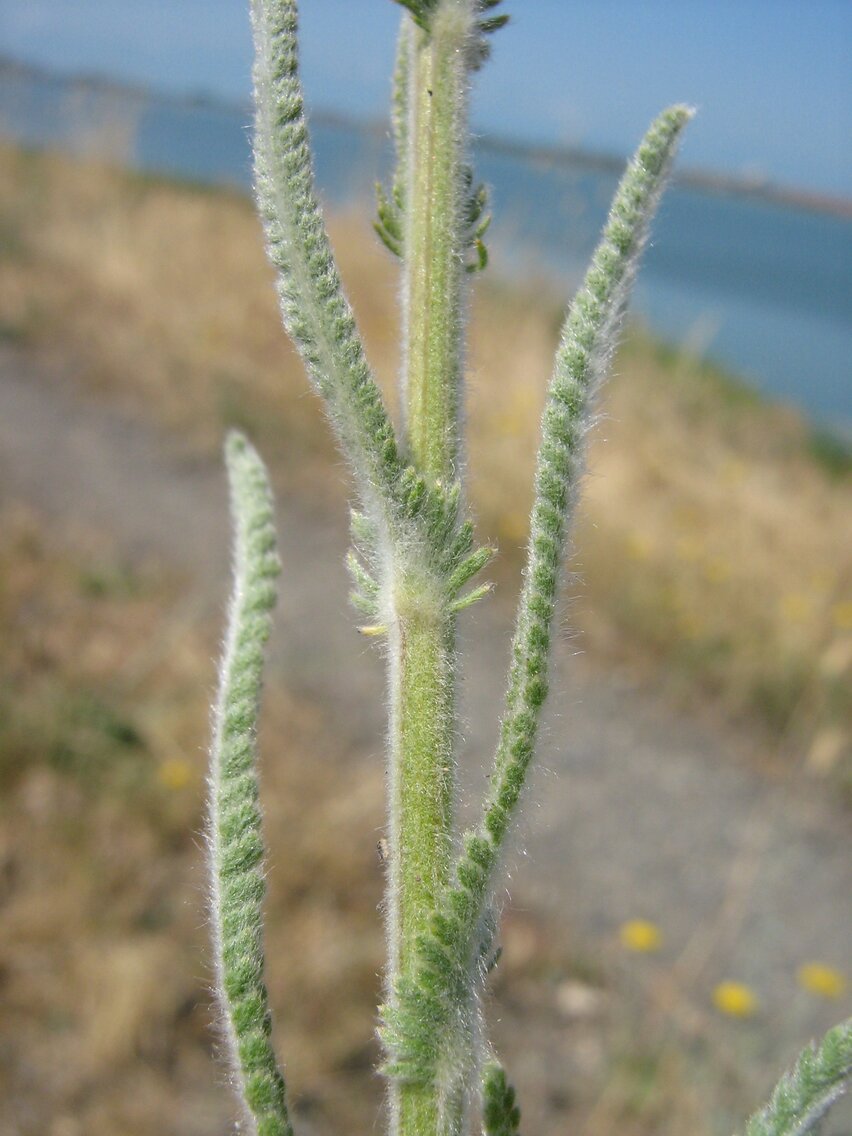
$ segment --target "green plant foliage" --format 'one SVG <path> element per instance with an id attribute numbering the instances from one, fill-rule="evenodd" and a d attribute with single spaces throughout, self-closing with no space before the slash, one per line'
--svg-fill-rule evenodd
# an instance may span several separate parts
<path id="1" fill-rule="evenodd" d="M 492 1061 L 484 1067 L 483 1082 L 483 1116 L 484 1136 L 519 1136 L 520 1110 L 515 1102 L 515 1090 L 507 1081 L 505 1072 L 499 1063 Z"/>
<path id="2" fill-rule="evenodd" d="M 214 709 L 208 837 L 211 871 L 211 910 L 216 949 L 216 989 L 233 1075 L 245 1112 L 246 1130 L 256 1136 L 291 1136 L 284 1081 L 278 1069 L 271 1041 L 271 1020 L 264 978 L 262 903 L 265 891 L 261 821 L 258 799 L 256 735 L 264 645 L 269 635 L 279 564 L 275 546 L 273 506 L 265 471 L 256 453 L 240 434 L 230 435 L 226 451 L 234 526 L 234 581 L 218 697 Z"/>
<path id="3" fill-rule="evenodd" d="M 403 214 L 405 207 L 407 172 L 406 167 L 408 144 L 409 87 L 411 80 L 411 57 L 413 49 L 413 31 L 410 20 L 403 20 L 398 40 L 392 92 L 391 114 L 396 160 L 390 193 L 386 194 L 380 182 L 376 184 L 378 215 L 374 228 L 385 246 L 396 256 L 402 257 L 403 225 Z"/>
<path id="4" fill-rule="evenodd" d="M 252 10 L 256 55 L 254 74 L 256 101 L 255 146 L 255 179 L 258 205 L 264 223 L 270 259 L 279 271 L 279 294 L 285 326 L 301 353 L 312 381 L 324 399 L 330 419 L 353 466 L 361 496 L 373 506 L 381 493 L 385 499 L 396 499 L 395 486 L 403 468 L 391 423 L 367 363 L 348 302 L 344 296 L 316 199 L 299 75 L 296 44 L 297 14 L 295 2 L 254 0 Z"/>
<path id="5" fill-rule="evenodd" d="M 366 359 L 317 205 L 298 68 L 296 0 L 251 0 L 256 59 L 255 179 L 270 259 L 277 269 L 282 314 L 352 468 L 359 505 L 351 513 L 352 548 L 346 558 L 363 633 L 385 637 L 389 705 L 386 1004 L 381 1011 L 390 1136 L 463 1136 L 481 1122 L 485 1136 L 519 1136 L 520 1111 L 502 1068 L 491 1056 L 478 994 L 497 957 L 497 896 L 502 858 L 536 748 L 541 710 L 547 695 L 552 625 L 596 393 L 608 370 L 643 246 L 690 110 L 672 106 L 653 123 L 621 181 L 598 250 L 565 320 L 543 415 L 527 558 L 511 653 L 507 696 L 488 790 L 474 831 L 456 835 L 455 770 L 458 745 L 456 623 L 458 613 L 486 594 L 490 585 L 476 582 L 494 550 L 477 546 L 461 492 L 464 329 L 469 271 L 486 267 L 487 192 L 476 184 L 468 157 L 467 109 L 471 77 L 487 56 L 488 36 L 507 21 L 496 0 L 404 0 L 391 112 L 398 161 L 388 190 L 379 190 L 377 234 L 401 263 L 403 325 L 399 428 L 394 428 Z M 263 645 L 268 636 L 277 570 L 270 494 L 261 462 L 243 437 L 233 434 L 226 448 L 236 533 L 234 590 L 214 722 L 209 835 L 219 999 L 248 1130 L 258 1136 L 291 1136 L 285 1088 L 274 1057 L 263 969 L 261 906 L 264 891 L 255 743 Z M 850 1070 L 849 1022 L 804 1055 L 745 1136 L 787 1136 L 810 1131 L 841 1090 Z"/>
<path id="6" fill-rule="evenodd" d="M 748 1121 L 744 1136 L 801 1136 L 818 1131 L 820 1123 L 830 1108 L 844 1092 L 852 1075 L 852 1018 L 828 1032 L 818 1046 L 812 1046 L 803 1051 L 794 1068 L 781 1079 L 768 1104 Z"/>
<path id="7" fill-rule="evenodd" d="M 432 20 L 436 11 L 441 7 L 441 0 L 396 0 L 397 3 L 408 11 L 414 23 L 425 32 L 430 33 L 432 25 Z M 476 22 L 477 29 L 482 36 L 489 34 L 504 26 L 508 22 L 510 17 L 505 14 L 489 16 L 485 14 L 500 6 L 502 0 L 474 0 L 474 7 L 478 18 Z M 487 57 L 487 52 L 480 57 L 480 59 Z"/>
<path id="8" fill-rule="evenodd" d="M 506 710 L 488 798 L 479 830 L 466 836 L 451 886 L 445 891 L 429 927 L 419 938 L 419 964 L 413 974 L 402 977 L 384 1014 L 383 1036 L 389 1055 L 388 1074 L 418 1084 L 441 1081 L 448 1052 L 455 1054 L 460 1044 L 458 1032 L 469 1033 L 473 994 L 480 978 L 481 960 L 489 954 L 493 923 L 488 915 L 501 848 L 524 785 L 534 750 L 541 708 L 546 697 L 551 628 L 567 531 L 582 467 L 582 443 L 589 423 L 592 398 L 612 354 L 632 276 L 681 131 L 691 114 L 684 107 L 666 111 L 651 127 L 617 191 L 610 218 L 584 284 L 566 319 L 543 419 L 528 557 L 513 646 Z"/>

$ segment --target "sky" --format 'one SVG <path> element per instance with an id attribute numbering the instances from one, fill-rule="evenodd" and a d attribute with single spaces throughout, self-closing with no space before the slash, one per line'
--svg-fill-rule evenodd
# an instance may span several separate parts
<path id="1" fill-rule="evenodd" d="M 683 148 L 682 165 L 764 177 L 783 184 L 852 198 L 852 0 L 503 0 L 513 22 L 493 37 L 493 58 L 477 76 L 471 105 L 475 130 L 535 142 L 580 145 L 621 154 L 631 152 L 651 118 L 666 104 L 684 101 L 699 108 Z M 246 0 L 4 0 L 0 9 L 0 52 L 68 72 L 85 71 L 141 83 L 163 91 L 246 99 L 250 89 L 251 46 Z M 389 0 L 301 0 L 303 81 L 309 106 L 373 118 L 385 116 L 400 8 Z"/>

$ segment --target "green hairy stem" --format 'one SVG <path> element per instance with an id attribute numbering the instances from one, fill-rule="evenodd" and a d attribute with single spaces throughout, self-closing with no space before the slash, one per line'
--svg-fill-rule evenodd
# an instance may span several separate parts
<path id="1" fill-rule="evenodd" d="M 487 594 L 490 585 L 475 581 L 494 551 L 477 545 L 463 498 L 463 384 L 467 277 L 486 266 L 487 195 L 468 163 L 467 109 L 472 78 L 489 56 L 492 34 L 507 22 L 498 0 L 397 0 L 403 12 L 392 95 L 392 122 L 397 161 L 389 187 L 378 191 L 377 234 L 400 262 L 403 330 L 399 429 L 395 429 L 367 361 L 317 204 L 299 74 L 296 0 L 250 0 L 255 47 L 255 187 L 270 259 L 277 270 L 282 314 L 351 468 L 359 506 L 352 513 L 352 546 L 347 559 L 362 632 L 383 639 L 388 670 L 388 826 L 385 1003 L 380 1010 L 390 1136 L 519 1136 L 520 1112 L 514 1091 L 487 1040 L 479 993 L 495 960 L 501 865 L 536 748 L 542 706 L 546 698 L 553 620 L 595 400 L 615 349 L 637 265 L 690 109 L 674 105 L 655 120 L 624 174 L 588 273 L 566 316 L 542 419 L 526 565 L 512 644 L 506 697 L 488 789 L 473 830 L 456 833 L 457 685 L 456 622 L 458 613 Z M 233 593 L 213 725 L 208 839 L 218 998 L 235 1087 L 251 1136 L 292 1136 L 284 1082 L 273 1052 L 262 943 L 263 855 L 256 767 L 256 740 L 263 646 L 268 637 L 278 569 L 270 493 L 261 461 L 241 435 L 231 435 L 226 448 L 235 536 Z M 847 1021 L 805 1054 L 746 1129 L 746 1136 L 792 1136 L 812 1131 L 851 1075 L 852 1029 Z"/>
<path id="2" fill-rule="evenodd" d="M 609 220 L 585 282 L 566 319 L 543 418 L 527 564 L 514 637 L 506 708 L 489 791 L 479 829 L 465 837 L 452 882 L 441 896 L 428 932 L 420 938 L 415 976 L 403 975 L 385 1015 L 385 1036 L 395 1077 L 415 1084 L 440 1083 L 447 1075 L 447 1054 L 457 1054 L 474 1013 L 472 1004 L 463 1013 L 460 992 L 472 1003 L 491 944 L 494 922 L 490 909 L 501 848 L 519 800 L 534 749 L 540 713 L 546 694 L 551 629 L 566 538 L 582 466 L 582 444 L 591 413 L 591 400 L 611 356 L 636 262 L 668 171 L 679 133 L 690 116 L 685 108 L 671 108 L 653 124 L 617 191 Z"/>
<path id="3" fill-rule="evenodd" d="M 409 36 L 407 140 L 403 253 L 403 307 L 405 319 L 405 359 L 403 367 L 403 403 L 406 413 L 407 440 L 413 463 L 428 477 L 448 481 L 455 477 L 459 459 L 459 409 L 461 394 L 464 261 L 466 238 L 463 166 L 468 82 L 467 54 L 475 20 L 470 5 L 453 2 L 437 7 L 429 33 L 418 30 Z"/>
<path id="4" fill-rule="evenodd" d="M 404 416 L 405 444 L 413 466 L 431 483 L 449 485 L 457 478 L 459 465 L 464 263 L 467 235 L 464 205 L 463 149 L 466 138 L 468 55 L 475 28 L 475 13 L 470 3 L 447 0 L 436 5 L 427 28 L 408 28 L 401 38 L 397 69 L 397 96 L 398 197 L 403 211 L 401 250 L 404 335 L 401 402 Z M 388 921 L 391 948 L 387 978 L 390 992 L 414 971 L 418 940 L 427 929 L 440 892 L 447 886 L 452 859 L 455 786 L 455 616 L 448 599 L 413 572 L 395 580 L 389 617 L 390 777 L 390 879 Z M 463 1095 L 456 1091 L 448 1101 L 437 1094 L 433 1085 L 391 1082 L 389 1101 L 393 1127 L 402 1132 L 434 1132 L 444 1124 L 458 1131 L 465 1115 Z"/>

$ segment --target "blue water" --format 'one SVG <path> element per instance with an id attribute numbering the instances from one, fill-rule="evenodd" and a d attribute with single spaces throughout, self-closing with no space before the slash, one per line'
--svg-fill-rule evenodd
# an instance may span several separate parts
<path id="1" fill-rule="evenodd" d="M 852 221 L 844 217 L 674 185 L 666 194 L 640 276 L 632 310 L 657 334 L 721 364 L 767 394 L 796 404 L 818 423 L 852 439 Z M 202 102 L 176 102 L 118 89 L 84 86 L 38 72 L 0 66 L 0 132 L 29 144 L 51 144 L 111 156 L 138 167 L 208 182 L 249 186 L 249 109 Z M 477 175 L 491 185 L 495 220 L 488 239 L 496 272 L 530 272 L 575 287 L 594 247 L 617 180 L 614 174 L 482 148 L 476 155 Z M 390 159 L 388 140 L 379 133 L 321 121 L 313 127 L 317 180 L 324 197 L 334 203 L 370 197 L 374 181 L 388 170 Z"/>

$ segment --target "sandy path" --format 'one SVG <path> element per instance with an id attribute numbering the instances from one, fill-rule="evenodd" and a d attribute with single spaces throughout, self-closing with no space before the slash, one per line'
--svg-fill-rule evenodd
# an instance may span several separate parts
<path id="1" fill-rule="evenodd" d="M 556 934 L 569 934 L 590 950 L 608 951 L 621 920 L 639 915 L 655 920 L 665 931 L 664 951 L 637 969 L 654 1005 L 665 1006 L 673 968 L 681 983 L 677 1001 L 680 1026 L 710 1035 L 731 1056 L 743 1051 L 756 1069 L 777 1068 L 803 1042 L 852 1010 L 849 1003 L 823 1003 L 796 990 L 795 969 L 813 958 L 852 970 L 852 866 L 849 816 L 811 785 L 770 782 L 745 760 L 735 739 L 675 714 L 662 698 L 634 688 L 624 677 L 608 676 L 563 643 L 558 653 L 544 752 L 517 852 L 511 858 L 513 904 L 544 914 Z M 76 390 L 67 378 L 43 374 L 17 352 L 0 350 L 0 484 L 4 497 L 27 499 L 41 509 L 110 531 L 125 555 L 154 555 L 187 572 L 200 608 L 222 605 L 227 561 L 224 480 L 217 465 L 187 461 L 173 442 Z M 329 518 L 289 498 L 280 503 L 279 520 L 284 567 L 283 596 L 274 659 L 293 687 L 323 698 L 334 726 L 356 751 L 382 751 L 382 660 L 355 632 L 346 601 L 344 505 Z M 507 604 L 481 604 L 465 619 L 465 638 L 474 631 L 463 695 L 467 749 L 465 781 L 475 788 L 490 750 L 507 649 Z M 708 1009 L 710 989 L 723 976 L 749 982 L 759 994 L 763 1012 L 747 1024 L 721 1021 Z"/>

